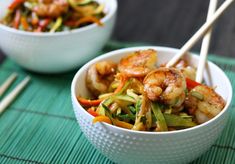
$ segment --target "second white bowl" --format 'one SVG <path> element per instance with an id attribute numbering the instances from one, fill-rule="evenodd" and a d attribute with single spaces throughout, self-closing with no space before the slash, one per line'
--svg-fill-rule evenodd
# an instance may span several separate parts
<path id="1" fill-rule="evenodd" d="M 105 11 L 107 14 L 102 20 L 105 26 L 101 27 L 93 24 L 80 28 L 71 31 L 52 33 L 35 33 L 22 31 L 11 28 L 4 25 L 0 24 L 0 47 L 4 53 L 20 65 L 25 68 L 33 71 L 45 73 L 55 73 L 62 72 L 77 68 L 85 63 L 89 60 L 96 56 L 103 47 L 107 42 L 110 37 L 115 21 L 117 6 L 117 0 L 96 0 L 105 5 Z M 12 0 L 5 0 L 0 2 L 0 20 L 6 12 L 7 7 Z"/>

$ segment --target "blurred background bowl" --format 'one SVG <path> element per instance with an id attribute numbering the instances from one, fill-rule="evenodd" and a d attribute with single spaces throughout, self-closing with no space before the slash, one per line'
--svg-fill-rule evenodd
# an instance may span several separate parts
<path id="1" fill-rule="evenodd" d="M 129 53 L 137 50 L 141 50 L 150 48 L 158 51 L 158 63 L 165 63 L 171 59 L 176 53 L 178 49 L 162 47 L 136 47 L 134 48 L 130 48 L 114 51 L 98 57 L 94 59 L 82 67 L 76 74 L 73 80 L 71 88 L 71 94 L 74 111 L 81 129 L 87 138 L 94 146 L 96 148 L 107 157 L 113 161 L 119 163 L 186 163 L 195 159 L 211 147 L 214 142 L 218 138 L 226 124 L 228 118 L 229 108 L 228 108 L 231 102 L 232 96 L 232 89 L 230 81 L 222 70 L 217 66 L 211 62 L 208 63 L 208 67 L 204 74 L 205 83 L 211 86 L 216 86 L 216 92 L 220 94 L 226 101 L 226 106 L 217 116 L 205 123 L 192 128 L 182 130 L 166 132 L 145 132 L 128 130 L 104 123 L 99 123 L 93 124 L 92 121 L 94 117 L 89 114 L 79 103 L 76 98 L 78 96 L 87 97 L 89 93 L 86 87 L 85 80 L 86 72 L 91 65 L 99 61 L 106 60 L 110 60 L 117 62 L 124 56 Z M 199 57 L 196 55 L 189 55 L 189 61 L 190 65 L 197 66 Z"/>
<path id="2" fill-rule="evenodd" d="M 95 24 L 93 24 L 83 27 L 69 31 L 60 32 L 52 33 L 35 33 L 22 31 L 11 28 L 4 25 L 0 24 L 0 49 L 8 56 L 17 63 L 23 67 L 29 70 L 42 73 L 57 73 L 66 71 L 71 70 L 77 68 L 99 54 L 99 52 L 107 42 L 111 35 L 114 25 L 116 16 L 117 6 L 117 0 L 98 0 L 96 1 L 105 5 L 104 13 L 105 11 L 106 15 L 101 21 L 105 24 L 101 27 Z M 12 0 L 5 0 L 0 2 L 0 20 L 5 14 L 8 6 Z"/>

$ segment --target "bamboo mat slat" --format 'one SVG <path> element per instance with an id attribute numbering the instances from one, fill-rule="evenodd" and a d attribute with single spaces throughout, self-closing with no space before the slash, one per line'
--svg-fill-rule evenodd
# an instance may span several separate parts
<path id="1" fill-rule="evenodd" d="M 70 93 L 70 87 L 75 71 L 68 73 L 56 75 L 45 75 L 32 73 L 22 69 L 9 59 L 6 59 L 0 66 L 0 84 L 13 72 L 17 72 L 19 76 L 16 81 L 7 92 L 14 88 L 27 74 L 31 76 L 32 80 L 28 86 L 0 117 L 0 163 L 33 163 L 37 164 L 52 163 L 98 163 L 111 164 L 112 162 L 97 151 L 86 139 L 80 130 L 75 118 L 71 104 Z M 193 162 L 193 164 L 206 163 L 235 163 L 235 110 L 235 100 L 231 105 L 230 115 L 228 123 L 221 136 L 211 148 L 204 154 Z M 209 58 L 224 70 L 232 82 L 233 88 L 235 92 L 235 59 L 219 57 L 214 55 L 209 55 Z M 104 48 L 104 52 L 125 47 L 134 46 L 140 44 L 123 44 L 116 42 L 111 42 Z"/>

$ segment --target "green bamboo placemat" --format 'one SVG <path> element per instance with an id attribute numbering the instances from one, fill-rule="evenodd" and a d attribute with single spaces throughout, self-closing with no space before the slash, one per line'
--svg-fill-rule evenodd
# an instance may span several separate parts
<path id="1" fill-rule="evenodd" d="M 31 83 L 0 117 L 0 163 L 81 163 L 103 163 L 107 164 L 112 162 L 97 151 L 86 139 L 80 130 L 75 118 L 72 107 L 70 97 L 70 85 L 75 72 L 56 75 L 44 75 L 28 72 L 15 65 L 11 60 L 7 59 L 0 65 L 0 85 L 12 72 L 16 72 L 20 75 L 17 80 L 9 90 L 13 89 L 26 75 L 30 75 L 32 78 Z M 210 150 L 192 163 L 196 164 L 201 163 L 235 163 L 235 111 L 232 110 L 235 108 L 235 101 L 233 101 L 231 105 L 231 112 L 229 121 L 222 135 L 210 149 Z M 223 69 L 231 80 L 234 91 L 235 85 L 235 59 L 226 58 L 210 55 L 209 58 Z M 115 42 L 111 42 L 104 48 L 104 52 L 116 49 L 131 46 L 128 44 L 123 44 Z"/>

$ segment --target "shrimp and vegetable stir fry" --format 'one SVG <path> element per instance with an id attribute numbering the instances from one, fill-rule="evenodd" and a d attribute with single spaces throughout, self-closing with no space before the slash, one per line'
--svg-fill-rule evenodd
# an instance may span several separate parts
<path id="1" fill-rule="evenodd" d="M 55 32 L 66 31 L 74 29 L 88 25 L 94 23 L 99 24 L 97 25 L 102 26 L 100 19 L 105 16 L 104 9 L 104 5 L 92 0 L 13 0 L 13 2 L 8 6 L 8 12 L 4 18 L 0 22 L 1 23 L 10 27 L 21 30 L 25 31 L 36 32 Z"/>
<path id="2" fill-rule="evenodd" d="M 87 111 L 89 113 L 95 117 L 92 123 L 100 122 L 104 122 L 124 128 L 141 131 L 169 131 L 189 128 L 205 122 L 219 114 L 223 109 L 225 105 L 225 102 L 221 96 L 216 93 L 214 89 L 203 84 L 198 83 L 194 81 L 196 69 L 186 64 L 188 62 L 181 60 L 175 67 L 167 68 L 163 65 L 157 66 L 157 51 L 150 49 L 133 52 L 122 58 L 118 64 L 111 61 L 102 61 L 92 65 L 87 71 L 86 80 L 86 84 L 93 97 L 88 99 L 81 97 L 76 97 L 80 103 Z"/>

